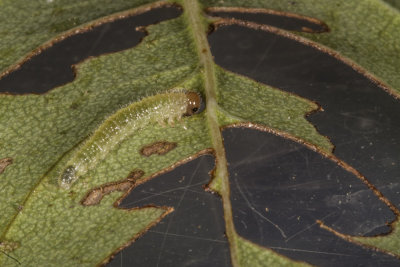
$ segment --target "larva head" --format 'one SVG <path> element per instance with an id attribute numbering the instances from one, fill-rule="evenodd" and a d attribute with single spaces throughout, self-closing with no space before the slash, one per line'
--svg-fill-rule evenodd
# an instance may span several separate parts
<path id="1" fill-rule="evenodd" d="M 190 116 L 198 112 L 201 106 L 201 102 L 202 102 L 201 98 L 199 94 L 195 92 L 188 92 L 186 93 L 187 101 L 187 106 L 186 113 L 183 115 L 188 116 Z"/>

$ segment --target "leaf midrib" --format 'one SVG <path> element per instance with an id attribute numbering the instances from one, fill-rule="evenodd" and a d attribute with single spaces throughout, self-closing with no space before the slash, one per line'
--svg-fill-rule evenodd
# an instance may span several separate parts
<path id="1" fill-rule="evenodd" d="M 216 159 L 216 165 L 213 179 L 221 179 L 221 187 L 220 194 L 222 198 L 226 233 L 229 242 L 232 266 L 239 266 L 238 254 L 238 248 L 235 239 L 236 233 L 234 228 L 231 203 L 230 201 L 229 176 L 226 157 L 220 129 L 217 117 L 217 113 L 218 107 L 216 99 L 217 81 L 216 81 L 213 58 L 211 53 L 206 34 L 207 30 L 207 25 L 202 15 L 203 13 L 197 0 L 183 0 L 184 17 L 185 15 L 192 31 L 201 67 L 203 70 L 205 91 L 206 103 L 206 117 L 210 131 L 210 135 Z"/>

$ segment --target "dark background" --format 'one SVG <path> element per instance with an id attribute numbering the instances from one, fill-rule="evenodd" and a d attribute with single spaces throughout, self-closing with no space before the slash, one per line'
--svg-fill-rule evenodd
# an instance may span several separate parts
<path id="1" fill-rule="evenodd" d="M 348 234 L 370 236 L 389 232 L 390 228 L 385 224 L 395 219 L 393 213 L 358 179 L 329 160 L 299 144 L 267 133 L 249 129 L 227 129 L 223 133 L 229 166 L 233 212 L 236 229 L 241 236 L 292 258 L 321 266 L 398 266 L 400 261 L 393 257 L 349 243 L 322 229 L 316 224 L 316 220 L 321 220 L 338 231 Z M 398 177 L 400 173 L 400 167 L 398 134 L 400 130 L 400 103 L 370 81 L 343 63 L 310 47 L 270 33 L 248 29 L 240 26 L 226 26 L 210 34 L 209 41 L 216 63 L 227 69 L 258 81 L 304 97 L 320 104 L 324 110 L 308 117 L 321 134 L 328 136 L 335 146 L 335 155 L 360 171 L 398 207 L 400 203 Z M 129 247 L 117 254 L 107 266 L 230 266 L 230 255 L 224 231 L 223 215 L 220 197 L 203 190 L 210 178 L 208 174 L 214 164 L 212 156 L 204 156 L 161 176 L 154 179 L 136 188 L 120 206 L 134 207 L 152 204 L 173 206 L 176 210 Z M 18 70 L 0 80 L 0 92 L 19 93 L 43 93 L 75 79 L 72 66 L 88 57 L 122 50 L 137 45 L 145 34 L 134 29 L 138 26 L 146 25 L 178 16 L 180 11 L 174 8 L 162 8 L 145 14 L 106 24 L 86 33 L 73 36 L 55 45 L 26 63 Z M 290 30 L 300 30 L 304 26 L 317 30 L 322 29 L 301 20 L 269 15 L 217 14 L 252 20 Z"/>

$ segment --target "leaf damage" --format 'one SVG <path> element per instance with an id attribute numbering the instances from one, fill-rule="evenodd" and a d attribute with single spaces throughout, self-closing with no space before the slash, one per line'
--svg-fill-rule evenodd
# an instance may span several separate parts
<path id="1" fill-rule="evenodd" d="M 218 192 L 224 200 L 227 230 L 233 255 L 232 260 L 235 267 L 249 260 L 249 256 L 244 253 L 253 250 L 255 246 L 247 244 L 245 246 L 239 241 L 236 233 L 231 224 L 232 214 L 230 214 L 229 191 L 227 184 L 228 174 L 226 170 L 226 165 L 223 144 L 220 134 L 221 121 L 216 114 L 223 111 L 229 115 L 229 109 L 223 110 L 218 108 L 219 102 L 217 89 L 220 85 L 215 77 L 218 72 L 215 68 L 209 48 L 205 39 L 204 22 L 200 17 L 197 1 L 185 1 L 186 23 L 190 25 L 194 40 L 190 45 L 198 52 L 200 72 L 203 76 L 204 88 L 199 89 L 205 91 L 207 107 L 205 116 L 208 124 L 211 137 L 212 148 L 199 148 L 197 154 L 184 158 L 146 178 L 141 179 L 145 172 L 141 170 L 135 170 L 129 174 L 127 178 L 121 181 L 106 183 L 87 192 L 84 182 L 78 190 L 85 188 L 86 195 L 79 202 L 84 206 L 91 206 L 96 205 L 100 208 L 104 202 L 109 201 L 105 196 L 113 192 L 122 192 L 125 196 L 136 186 L 201 154 L 212 153 L 216 158 L 216 167 L 213 172 L 214 178 L 219 181 Z M 296 141 L 329 158 L 358 177 L 384 202 L 388 205 L 395 214 L 399 215 L 398 211 L 363 175 L 353 168 L 327 152 L 333 149 L 330 143 L 326 139 L 317 145 L 290 132 L 284 132 L 265 125 L 249 122 L 239 122 L 234 125 L 230 124 L 226 127 L 247 127 L 270 132 Z M 215 28 L 226 25 L 238 25 L 260 30 L 264 30 L 278 34 L 317 48 L 345 62 L 374 81 L 389 92 L 391 89 L 374 76 L 351 61 L 330 49 L 316 45 L 315 43 L 304 38 L 270 26 L 262 25 L 252 22 L 246 22 L 235 19 L 222 19 L 214 23 Z M 255 13 L 266 13 L 303 19 L 321 26 L 324 32 L 330 30 L 322 21 L 289 13 L 261 9 L 225 8 L 209 8 L 210 11 L 233 11 Z M 141 156 L 148 157 L 155 154 L 160 155 L 165 155 L 173 149 L 179 149 L 176 142 L 158 141 L 144 146 L 139 150 Z M 23 60 L 9 68 L 2 75 L 20 67 L 21 64 L 35 54 L 68 36 L 74 31 L 70 31 L 36 49 Z M 102 23 L 108 19 L 115 19 L 117 16 L 113 15 L 82 28 L 73 30 L 77 33 L 84 32 L 97 23 Z M 157 69 L 158 58 L 151 53 L 143 57 L 142 61 L 151 62 Z M 145 88 L 157 85 L 150 80 L 162 80 L 163 75 L 156 75 L 146 80 Z M 12 161 L 8 158 L 0 160 L 0 175 Z M 147 10 L 166 4 L 162 2 L 145 6 L 135 10 Z M 161 218 L 173 210 L 166 207 L 159 207 L 164 210 L 163 215 L 158 217 L 151 225 L 158 223 Z M 157 45 L 158 39 L 144 44 L 150 49 Z M 309 33 L 319 32 L 304 25 L 302 31 Z M 149 225 L 121 248 L 119 250 L 149 229 Z M 135 89 L 141 79 L 137 79 L 128 86 Z M 77 113 L 86 107 L 84 103 L 76 107 Z M 128 13 L 122 13 L 118 15 L 123 16 L 127 14 L 133 14 L 131 9 Z M 142 94 L 152 94 L 153 92 L 143 90 Z M 264 252 L 256 251 L 253 255 L 262 255 Z M 171 73 L 167 71 L 164 77 L 169 78 Z M 268 255 L 263 258 L 260 263 L 272 256 Z M 323 149 L 318 145 L 322 143 L 326 146 Z M 114 203 L 115 207 L 122 198 Z M 118 101 L 114 101 L 112 105 L 117 105 Z M 194 114 L 197 110 L 190 109 Z M 139 149 L 135 147 L 135 154 Z M 31 206 L 27 205 L 28 212 Z M 170 84 L 177 82 L 171 80 Z M 0 248 L 4 244 L 0 242 Z M 40 190 L 44 189 L 39 186 Z"/>
<path id="2" fill-rule="evenodd" d="M 130 190 L 134 186 L 136 179 L 138 179 L 144 175 L 144 172 L 141 170 L 134 170 L 129 174 L 127 178 L 121 181 L 109 183 L 100 186 L 88 192 L 86 196 L 80 201 L 83 206 L 88 206 L 97 205 L 100 203 L 104 196 L 116 191 L 121 192 L 126 192 Z"/>
<path id="3" fill-rule="evenodd" d="M 268 17 L 280 17 L 281 21 L 283 18 L 292 19 L 293 27 L 297 28 L 286 28 L 288 30 L 301 31 L 311 33 L 325 33 L 330 31 L 328 25 L 324 22 L 318 19 L 289 12 L 279 11 L 271 9 L 257 8 L 233 7 L 219 7 L 215 6 L 206 8 L 207 14 L 224 19 L 237 19 L 243 21 L 251 22 L 265 25 L 274 21 L 268 21 Z M 289 23 L 282 23 L 278 24 L 285 27 L 289 27 L 285 24 L 291 24 Z M 257 15 L 262 15 L 258 17 Z"/>
<path id="4" fill-rule="evenodd" d="M 342 54 L 326 46 L 322 46 L 316 42 L 304 37 L 276 27 L 268 25 L 262 24 L 257 23 L 249 21 L 245 21 L 234 18 L 221 18 L 213 23 L 214 29 L 216 30 L 221 27 L 233 25 L 236 25 L 256 30 L 266 31 L 275 34 L 279 35 L 283 37 L 291 39 L 308 46 L 312 47 L 325 53 L 329 55 L 346 64 L 362 75 L 369 79 L 396 99 L 400 98 L 400 94 L 397 90 L 392 88 L 391 86 L 381 79 L 361 66 L 351 59 L 342 55 Z"/>
<path id="5" fill-rule="evenodd" d="M 13 163 L 13 159 L 9 157 L 7 158 L 0 159 L 0 174 L 1 174 L 5 171 L 6 167 L 12 164 Z"/>
<path id="6" fill-rule="evenodd" d="M 140 150 L 140 152 L 143 156 L 148 157 L 154 154 L 161 155 L 163 155 L 176 148 L 177 144 L 176 142 L 160 141 L 159 141 L 143 146 Z"/>

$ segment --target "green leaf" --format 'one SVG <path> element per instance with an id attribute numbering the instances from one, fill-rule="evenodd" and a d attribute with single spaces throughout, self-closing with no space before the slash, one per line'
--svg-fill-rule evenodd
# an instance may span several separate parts
<path id="1" fill-rule="evenodd" d="M 72 82 L 41 95 L 0 95 L 0 197 L 1 265 L 34 265 L 90 266 L 105 263 L 113 253 L 141 235 L 173 210 L 167 207 L 140 207 L 128 210 L 117 208 L 118 200 L 126 191 L 122 186 L 141 183 L 176 166 L 205 153 L 214 153 L 216 160 L 216 167 L 211 187 L 220 194 L 223 201 L 227 237 L 230 243 L 233 266 L 303 265 L 239 237 L 234 228 L 229 196 L 229 176 L 220 129 L 225 126 L 249 124 L 305 144 L 328 158 L 332 155 L 333 146 L 326 137 L 318 133 L 313 125 L 305 119 L 306 115 L 319 109 L 318 104 L 229 72 L 219 67 L 213 62 L 206 36 L 210 21 L 203 14 L 199 3 L 194 0 L 175 1 L 183 7 L 183 14 L 177 18 L 146 27 L 148 34 L 138 46 L 124 51 L 88 59 L 76 66 L 76 78 Z M 357 1 L 299 1 L 293 6 L 290 1 L 200 1 L 204 7 L 219 6 L 242 6 L 273 9 L 297 13 L 324 21 L 332 30 L 327 34 L 299 34 L 314 45 L 348 63 L 372 79 L 394 95 L 400 95 L 400 58 L 394 56 L 400 53 L 399 33 L 400 19 L 398 11 L 377 0 Z M 164 5 L 167 2 L 139 1 L 4 1 L 0 2 L 0 65 L 2 77 L 45 48 L 75 33 L 88 30 L 95 25 Z M 169 122 L 158 120 L 157 109 L 149 109 L 155 117 L 148 122 L 142 120 L 143 114 L 135 110 L 129 120 L 134 120 L 139 130 L 122 138 L 115 147 L 105 147 L 105 157 L 94 160 L 95 164 L 67 189 L 61 187 L 58 182 L 62 174 L 96 129 L 102 129 L 111 116 L 132 103 L 145 106 L 148 101 L 169 102 L 171 92 L 196 92 L 202 96 L 206 108 L 202 112 Z M 396 241 L 396 233 L 383 238 L 379 242 L 356 238 L 355 242 L 365 243 L 398 255 L 399 245 Z M 160 141 L 173 143 L 177 146 L 163 155 L 142 156 L 141 149 Z M 89 195 L 101 191 L 103 195 L 96 205 L 87 205 Z M 140 170 L 144 175 L 132 180 L 129 175 Z M 381 38 L 373 37 L 379 33 Z"/>
<path id="2" fill-rule="evenodd" d="M 400 7 L 400 2 L 395 0 L 385 0 L 383 1 L 389 4 L 397 9 L 399 9 Z"/>

